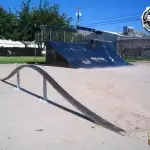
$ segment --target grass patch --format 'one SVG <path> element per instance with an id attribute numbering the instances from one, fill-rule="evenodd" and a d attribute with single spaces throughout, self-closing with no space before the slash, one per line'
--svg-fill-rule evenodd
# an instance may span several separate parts
<path id="1" fill-rule="evenodd" d="M 15 56 L 9 57 L 3 56 L 5 57 L 1 56 L 0 57 L 0 64 L 11 64 L 16 63 L 20 64 L 27 63 L 34 63 L 35 61 L 35 57 L 33 56 Z M 127 62 L 131 62 L 144 61 L 150 61 L 150 57 L 146 58 L 140 57 L 127 57 L 129 58 L 125 59 Z M 39 63 L 44 63 L 46 61 L 46 57 L 44 56 L 37 56 L 36 58 L 36 62 Z"/>
<path id="2" fill-rule="evenodd" d="M 127 57 L 129 58 L 125 59 L 127 62 L 131 62 L 144 61 L 150 61 L 150 57 L 145 58 L 143 57 Z"/>
<path id="3" fill-rule="evenodd" d="M 1 56 L 3 57 L 0 56 L 0 64 L 5 64 L 20 63 L 34 63 L 35 61 L 35 57 L 33 56 L 19 56 L 9 57 L 5 57 Z M 44 56 L 37 56 L 36 58 L 36 62 L 39 63 L 43 63 L 47 60 L 46 59 Z"/>

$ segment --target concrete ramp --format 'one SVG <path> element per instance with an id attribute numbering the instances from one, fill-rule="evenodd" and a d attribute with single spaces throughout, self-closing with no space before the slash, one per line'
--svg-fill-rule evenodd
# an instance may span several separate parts
<path id="1" fill-rule="evenodd" d="M 128 63 L 126 62 L 117 54 L 116 53 L 111 46 L 112 45 L 108 42 L 95 41 L 93 46 L 88 44 L 71 43 L 57 42 L 53 41 L 49 41 L 48 44 L 60 54 L 73 68 L 91 68 L 106 67 L 117 66 L 128 65 Z"/>

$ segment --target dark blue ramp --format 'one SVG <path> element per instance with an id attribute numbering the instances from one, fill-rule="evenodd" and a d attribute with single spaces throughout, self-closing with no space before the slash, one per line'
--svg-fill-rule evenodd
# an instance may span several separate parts
<path id="1" fill-rule="evenodd" d="M 90 48 L 88 44 L 70 43 L 58 42 L 52 41 L 47 42 L 50 44 L 52 48 L 56 50 L 73 68 L 91 68 L 115 66 L 121 64 L 119 65 L 123 64 L 125 65 L 124 61 L 121 62 L 121 58 L 117 57 L 117 53 L 115 56 L 115 52 L 109 52 L 111 51 L 111 47 L 105 45 L 108 43 L 96 43 L 96 45 L 94 47 Z M 116 62 L 117 61 L 119 62 Z"/>
<path id="2" fill-rule="evenodd" d="M 120 57 L 119 54 L 117 54 L 112 44 L 110 43 L 112 42 L 102 41 L 96 41 L 95 44 L 96 44 L 96 48 L 100 50 L 103 49 L 103 51 L 106 51 L 108 57 L 112 60 L 113 60 L 115 66 L 123 66 L 130 65 L 130 64 Z"/>
<path id="3" fill-rule="evenodd" d="M 112 44 L 110 43 L 112 42 L 102 41 L 95 41 L 94 45 L 91 49 L 90 51 L 91 51 L 93 56 L 93 54 L 97 56 L 96 57 L 100 56 L 105 59 L 108 63 L 106 64 L 109 66 L 123 66 L 132 65 L 130 64 L 120 57 L 119 54 L 117 54 Z M 87 44 L 77 44 L 80 45 L 82 47 L 86 47 L 87 49 Z"/>
<path id="4" fill-rule="evenodd" d="M 103 50 L 102 48 L 98 48 L 95 46 L 89 49 L 89 45 L 87 44 L 78 44 L 78 45 L 82 50 L 83 48 L 86 49 L 85 55 L 87 55 L 91 59 L 98 64 L 98 66 L 104 67 L 109 66 L 115 66 L 114 62 L 112 60 L 103 47 Z"/>
<path id="5" fill-rule="evenodd" d="M 99 67 L 101 66 L 102 68 L 102 64 L 97 63 L 97 62 L 92 60 L 91 58 L 93 53 L 89 50 L 84 48 L 85 47 L 79 47 L 78 44 L 74 43 L 67 43 L 61 42 L 49 41 L 49 43 L 52 47 L 54 49 L 66 60 L 67 60 L 70 65 L 74 68 L 88 68 Z M 97 56 L 97 58 L 100 56 L 95 55 L 96 58 Z M 106 64 L 105 66 L 107 66 Z"/>

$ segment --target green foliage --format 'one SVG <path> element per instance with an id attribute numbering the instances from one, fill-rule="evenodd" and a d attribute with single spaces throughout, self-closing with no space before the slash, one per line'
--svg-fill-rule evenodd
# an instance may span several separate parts
<path id="1" fill-rule="evenodd" d="M 8 39 L 9 38 L 13 38 L 14 28 L 16 27 L 17 21 L 16 16 L 10 11 L 12 10 L 6 11 L 1 5 L 0 7 L 0 36 L 1 36 L 0 38 L 4 38 Z"/>
<path id="2" fill-rule="evenodd" d="M 58 27 L 70 27 L 71 25 L 72 18 L 70 18 L 64 13 L 61 14 L 59 10 L 60 8 L 58 4 L 49 5 L 51 4 L 46 0 L 45 0 L 43 4 L 40 3 L 39 6 L 33 7 L 31 7 L 31 0 L 24 0 L 21 5 L 19 10 L 15 13 L 10 10 L 5 10 L 1 5 L 0 8 L 0 36 L 6 39 L 16 40 L 29 41 L 33 40 L 33 28 L 34 26 L 47 25 Z"/>
<path id="3" fill-rule="evenodd" d="M 4 57 L 0 56 L 0 64 L 7 64 L 18 63 L 22 64 L 20 63 L 34 63 L 35 61 L 35 57 L 33 56 L 20 56 L 6 57 L 7 56 Z M 46 60 L 47 59 L 43 56 L 37 56 L 36 59 L 36 63 L 44 63 Z"/>

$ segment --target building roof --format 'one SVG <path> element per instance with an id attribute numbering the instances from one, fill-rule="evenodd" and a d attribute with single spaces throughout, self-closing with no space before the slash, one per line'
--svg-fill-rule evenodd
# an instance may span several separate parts
<path id="1" fill-rule="evenodd" d="M 11 48 L 15 48 L 13 47 L 20 48 L 26 48 L 24 47 L 31 48 L 38 48 L 38 45 L 34 43 L 36 42 L 32 41 L 34 42 L 23 41 L 25 42 L 16 41 L 8 40 L 0 39 L 0 47 Z M 42 45 L 43 47 L 43 44 Z"/>
<path id="2" fill-rule="evenodd" d="M 24 48 L 25 46 L 22 42 L 18 41 L 5 40 L 1 39 L 0 40 L 0 47 L 10 48 L 8 47 L 12 48 L 13 47 L 21 48 Z"/>
<path id="3" fill-rule="evenodd" d="M 38 45 L 34 42 L 36 41 L 31 42 L 27 41 L 22 42 L 27 46 L 25 47 L 32 48 L 38 48 Z"/>
<path id="4" fill-rule="evenodd" d="M 150 40 L 150 36 L 146 36 L 148 37 L 124 37 L 117 40 L 141 40 L 139 39 L 144 40 Z"/>
<path id="5" fill-rule="evenodd" d="M 121 34 L 120 33 L 108 31 L 103 31 L 103 32 L 112 34 L 120 36 L 126 36 Z"/>

